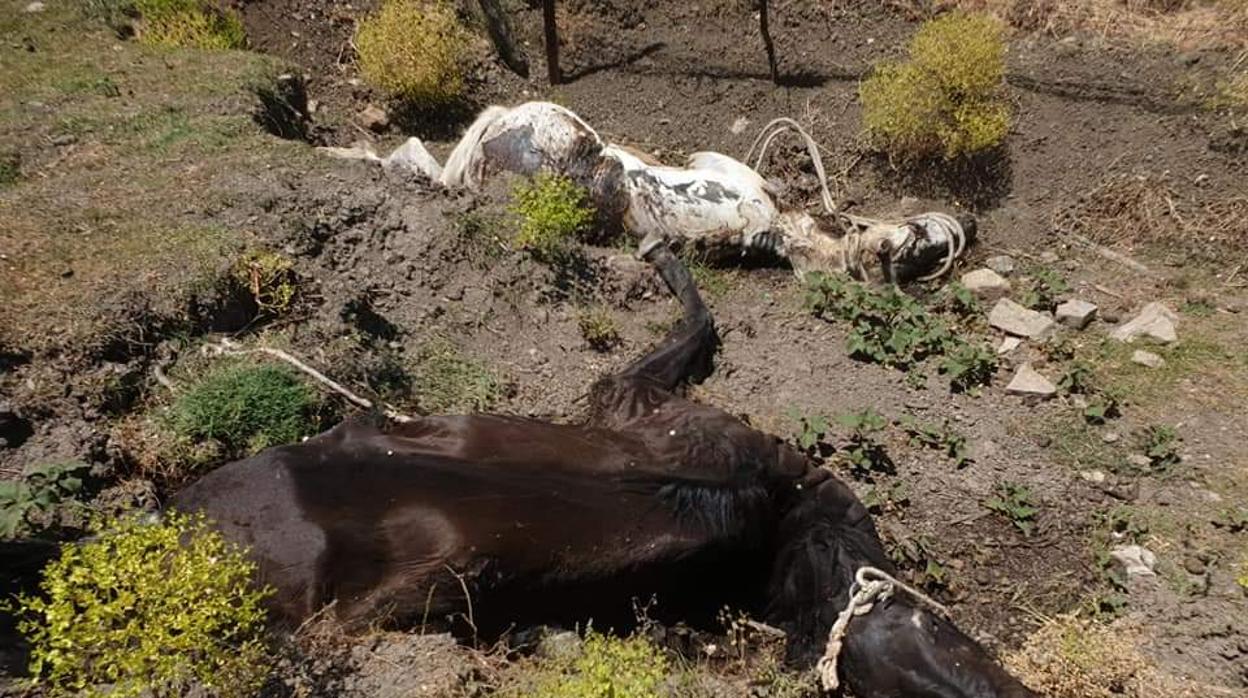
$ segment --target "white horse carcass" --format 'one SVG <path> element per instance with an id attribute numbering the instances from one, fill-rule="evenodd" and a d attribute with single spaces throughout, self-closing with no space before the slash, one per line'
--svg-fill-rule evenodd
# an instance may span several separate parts
<path id="1" fill-rule="evenodd" d="M 787 259 L 799 275 L 809 271 L 838 271 L 860 278 L 880 277 L 898 281 L 944 274 L 963 251 L 974 226 L 944 214 L 932 213 L 897 222 L 878 221 L 837 213 L 824 184 L 824 204 L 829 214 L 819 218 L 801 211 L 780 211 L 775 202 L 773 189 L 754 167 L 715 151 L 690 154 L 683 167 L 665 166 L 626 146 L 607 143 L 577 115 L 562 106 L 546 102 L 529 102 L 513 108 L 489 107 L 476 118 L 441 168 L 419 139 L 412 138 L 384 159 L 367 148 L 327 149 L 334 155 L 374 160 L 385 166 L 412 170 L 454 188 L 479 189 L 487 178 L 501 172 L 532 174 L 543 170 L 561 173 L 587 188 L 601 215 L 638 238 L 643 249 L 662 241 L 713 252 L 765 249 Z M 822 164 L 815 143 L 792 120 L 780 119 L 768 124 L 755 143 L 760 164 L 767 146 L 781 133 L 794 130 L 804 138 L 822 180 Z"/>

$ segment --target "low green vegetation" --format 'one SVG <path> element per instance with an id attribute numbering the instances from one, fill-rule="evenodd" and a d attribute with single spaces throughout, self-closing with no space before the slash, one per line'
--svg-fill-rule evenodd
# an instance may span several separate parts
<path id="1" fill-rule="evenodd" d="M 673 673 L 673 667 L 661 650 L 641 634 L 623 638 L 605 635 L 591 630 L 586 635 L 581 651 L 571 656 L 557 657 L 543 661 L 520 689 L 511 695 L 531 698 L 657 698 L 665 693 L 664 686 Z"/>
<path id="2" fill-rule="evenodd" d="M 294 270 L 292 260 L 282 254 L 266 250 L 253 250 L 242 257 L 234 266 L 233 275 L 236 282 L 249 293 L 261 314 L 280 315 L 287 313 L 296 301 L 299 290 L 299 278 Z"/>
<path id="3" fill-rule="evenodd" d="M 551 259 L 559 256 L 576 236 L 588 230 L 594 219 L 595 213 L 586 191 L 566 176 L 552 173 L 540 173 L 530 178 L 519 180 L 512 190 L 510 210 L 517 220 L 517 230 L 513 239 L 514 245 L 544 259 Z"/>
<path id="4" fill-rule="evenodd" d="M 229 49 L 240 49 L 246 46 L 246 37 L 240 18 L 231 10 L 223 9 L 205 0 L 133 0 L 133 8 L 141 17 L 137 35 L 142 43 L 158 46 L 224 50 Z"/>
<path id="5" fill-rule="evenodd" d="M 1149 462 L 1150 471 L 1154 473 L 1167 473 L 1182 461 L 1178 452 L 1179 437 L 1177 432 L 1173 427 L 1166 425 L 1153 425 L 1146 428 L 1141 436 L 1142 449 Z"/>
<path id="6" fill-rule="evenodd" d="M 986 508 L 1005 517 L 1020 531 L 1025 535 L 1029 535 L 1034 528 L 1040 509 L 1034 501 L 1030 488 L 1016 483 L 1006 482 L 998 486 L 996 495 L 985 500 L 983 504 Z"/>
<path id="7" fill-rule="evenodd" d="M 39 594 L 17 597 L 18 628 L 31 644 L 30 671 L 36 682 L 52 696 L 107 696 L 117 698 L 145 695 L 183 695 L 195 682 L 218 696 L 254 696 L 268 669 L 263 634 L 265 614 L 260 604 L 268 592 L 251 586 L 255 568 L 238 548 L 226 542 L 202 517 L 192 518 L 169 512 L 162 523 L 143 523 L 131 517 L 94 525 L 95 538 L 62 549 L 61 556 L 45 568 Z"/>
<path id="8" fill-rule="evenodd" d="M 894 286 L 875 288 L 835 275 L 813 273 L 806 276 L 806 306 L 817 316 L 834 318 L 850 324 L 845 347 L 853 357 L 913 372 L 916 366 L 930 357 L 940 356 L 939 371 L 948 376 L 952 391 L 969 391 L 990 382 L 997 367 L 997 355 L 983 342 L 964 339 L 964 332 L 954 332 L 949 322 Z"/>
<path id="9" fill-rule="evenodd" d="M 453 4 L 439 0 L 386 0 L 378 11 L 370 15 L 359 23 L 355 38 L 359 68 L 365 80 L 398 100 L 422 108 L 438 107 L 458 99 L 463 95 L 463 68 L 468 57 L 470 36 L 458 20 Z"/>
<path id="10" fill-rule="evenodd" d="M 578 326 L 582 336 L 595 351 L 606 352 L 618 345 L 621 340 L 618 328 L 612 315 L 605 307 L 595 306 L 581 309 L 577 315 Z"/>
<path id="11" fill-rule="evenodd" d="M 920 422 L 910 415 L 904 415 L 898 422 L 910 437 L 911 444 L 937 450 L 953 461 L 956 467 L 962 468 L 971 462 L 966 438 L 951 427 L 947 421 L 937 425 Z"/>
<path id="12" fill-rule="evenodd" d="M 928 536 L 920 535 L 900 539 L 891 544 L 888 550 L 890 558 L 899 566 L 913 570 L 915 585 L 932 591 L 949 587 L 950 579 L 948 568 L 940 562 L 933 542 Z"/>
<path id="13" fill-rule="evenodd" d="M 895 159 L 908 160 L 937 156 L 951 159 L 980 152 L 1002 144 L 1011 124 L 1011 108 L 1004 95 L 1005 44 L 1000 23 L 988 16 L 954 11 L 925 23 L 911 41 L 907 61 L 880 64 L 860 88 L 866 131 L 873 142 Z"/>
<path id="14" fill-rule="evenodd" d="M 89 465 L 78 462 L 44 464 L 28 470 L 20 479 L 0 481 L 0 540 L 26 535 L 46 527 L 53 509 L 68 502 L 76 504 L 78 497 L 82 492 Z"/>
<path id="15" fill-rule="evenodd" d="M 823 439 L 830 427 L 827 417 L 819 414 L 805 414 L 795 407 L 790 407 L 785 412 L 786 416 L 797 424 L 797 430 L 794 435 L 794 439 L 799 447 L 804 451 L 812 451 Z"/>
<path id="16" fill-rule="evenodd" d="M 837 423 L 847 431 L 846 441 L 840 447 L 841 455 L 846 463 L 857 473 L 865 475 L 875 471 L 890 472 L 893 467 L 892 461 L 883 445 L 876 440 L 875 435 L 880 432 L 887 426 L 888 422 L 883 416 L 868 407 L 862 411 L 842 414 L 837 417 Z"/>
<path id="17" fill-rule="evenodd" d="M 469 211 L 455 217 L 454 226 L 457 233 L 457 241 L 459 246 L 470 260 L 480 268 L 486 268 L 495 260 L 502 256 L 507 249 L 507 240 L 504 231 L 506 223 L 503 216 L 479 211 Z"/>
<path id="18" fill-rule="evenodd" d="M 255 363 L 247 361 L 226 361 L 210 367 L 202 377 L 177 396 L 170 409 L 169 423 L 175 434 L 191 440 L 210 439 L 220 443 L 231 454 L 249 454 L 270 446 L 294 442 L 318 431 L 319 395 L 291 368 L 284 365 Z"/>
<path id="19" fill-rule="evenodd" d="M 418 352 L 412 372 L 412 390 L 420 409 L 430 413 L 469 412 L 486 410 L 494 405 L 503 395 L 503 384 L 499 377 L 485 365 L 466 356 L 450 342 L 443 340 L 434 340 L 425 344 Z"/>
<path id="20" fill-rule="evenodd" d="M 19 153 L 0 151 L 0 188 L 15 184 L 21 179 L 21 159 Z"/>
<path id="21" fill-rule="evenodd" d="M 1043 311 L 1053 311 L 1063 295 L 1069 292 L 1070 288 L 1068 283 L 1063 275 L 1048 267 L 1038 265 L 1030 268 L 1028 282 L 1023 288 L 1018 302 L 1025 307 Z"/>

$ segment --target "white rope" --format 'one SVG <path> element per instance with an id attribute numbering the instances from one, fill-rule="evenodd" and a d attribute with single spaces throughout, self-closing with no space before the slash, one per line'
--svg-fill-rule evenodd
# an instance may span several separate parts
<path id="1" fill-rule="evenodd" d="M 827 213 L 835 213 L 836 205 L 831 195 L 827 182 L 827 177 L 818 145 L 805 129 L 794 120 L 788 117 L 779 117 L 769 122 L 760 131 L 751 146 L 746 157 L 746 164 L 761 174 L 760 170 L 768 148 L 777 136 L 790 131 L 796 131 L 803 141 L 812 160 L 821 189 L 822 203 Z M 757 149 L 757 157 L 754 156 Z"/>
<path id="2" fill-rule="evenodd" d="M 864 615 L 872 610 L 876 603 L 889 599 L 899 587 L 947 617 L 950 613 L 946 607 L 920 591 L 875 567 L 863 566 L 856 571 L 854 583 L 851 587 L 849 600 L 830 630 L 824 654 L 815 665 L 825 691 L 833 691 L 839 686 L 838 659 L 849 624 L 854 617 Z"/>
<path id="3" fill-rule="evenodd" d="M 358 395 L 292 355 L 282 350 L 268 347 L 259 347 L 248 349 L 241 348 L 237 343 L 223 338 L 219 344 L 206 344 L 201 348 L 205 356 L 266 354 L 286 362 L 352 403 L 366 409 L 373 409 L 376 405 L 371 401 Z M 397 422 L 404 423 L 415 421 L 413 417 L 398 412 L 387 404 L 382 412 L 387 418 Z"/>

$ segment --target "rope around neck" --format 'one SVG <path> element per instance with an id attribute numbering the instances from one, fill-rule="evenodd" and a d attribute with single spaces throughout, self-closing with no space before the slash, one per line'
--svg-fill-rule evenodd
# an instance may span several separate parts
<path id="1" fill-rule="evenodd" d="M 946 617 L 950 614 L 947 608 L 919 590 L 874 567 L 864 566 L 856 570 L 854 583 L 851 587 L 849 600 L 830 630 L 824 654 L 818 661 L 816 668 L 825 691 L 832 691 L 839 687 L 838 660 L 849 623 L 854 617 L 864 615 L 872 610 L 876 603 L 889 599 L 898 588 L 908 593 Z"/>

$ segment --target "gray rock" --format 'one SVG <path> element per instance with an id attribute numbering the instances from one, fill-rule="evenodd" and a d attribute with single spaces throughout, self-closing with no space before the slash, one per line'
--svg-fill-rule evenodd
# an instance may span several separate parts
<path id="1" fill-rule="evenodd" d="M 37 0 L 25 6 L 24 11 L 27 13 L 39 13 L 44 11 L 46 4 Z"/>
<path id="2" fill-rule="evenodd" d="M 1048 398 L 1056 394 L 1057 388 L 1053 383 L 1035 370 L 1030 363 L 1024 363 L 1019 368 L 1015 375 L 1006 388 L 1007 394 L 1026 395 Z"/>
<path id="3" fill-rule="evenodd" d="M 1138 545 L 1126 545 L 1115 548 L 1110 552 L 1110 556 L 1116 566 L 1121 570 L 1128 581 L 1141 577 L 1155 577 L 1156 556 L 1150 550 Z"/>
<path id="4" fill-rule="evenodd" d="M 1115 443 L 1119 441 L 1121 437 L 1119 433 L 1114 431 L 1107 431 L 1102 434 L 1102 442 L 1109 444 Z"/>
<path id="5" fill-rule="evenodd" d="M 1135 350 L 1131 357 L 1132 362 L 1152 368 L 1159 368 L 1165 365 L 1165 360 L 1160 356 L 1152 352 L 1141 350 Z"/>
<path id="6" fill-rule="evenodd" d="M 998 355 L 1004 355 L 1009 353 L 1016 349 L 1021 345 L 1023 340 L 1021 338 L 1010 336 L 1006 336 L 996 350 Z"/>
<path id="7" fill-rule="evenodd" d="M 1055 264 L 1060 261 L 1060 256 L 1056 253 L 1052 251 L 1046 251 L 1039 254 L 1040 261 L 1046 264 Z"/>
<path id="8" fill-rule="evenodd" d="M 1013 258 L 1007 255 L 996 255 L 985 260 L 985 266 L 989 269 L 1003 276 L 1009 276 L 1016 270 L 1016 263 Z"/>
<path id="9" fill-rule="evenodd" d="M 1116 328 L 1110 333 L 1110 337 L 1119 341 L 1132 342 L 1138 337 L 1143 336 L 1151 338 L 1164 343 L 1171 343 L 1177 341 L 1176 325 L 1178 318 L 1177 313 L 1161 303 L 1153 301 L 1145 305 L 1137 316 Z"/>
<path id="10" fill-rule="evenodd" d="M 1026 308 L 1007 298 L 1002 298 L 994 305 L 989 315 L 989 325 L 1013 335 L 1031 338 L 1045 338 L 1053 333 L 1057 325 L 1048 315 Z"/>
<path id="11" fill-rule="evenodd" d="M 570 631 L 556 631 L 543 635 L 536 648 L 536 653 L 539 657 L 556 660 L 571 660 L 580 656 L 583 648 L 583 641 L 577 633 Z"/>
<path id="12" fill-rule="evenodd" d="M 1100 470 L 1080 471 L 1080 477 L 1086 481 L 1096 484 L 1100 484 L 1105 482 L 1107 478 L 1106 474 Z"/>
<path id="13" fill-rule="evenodd" d="M 965 273 L 961 278 L 962 285 L 978 298 L 987 301 L 993 301 L 1001 298 L 1009 293 L 1011 286 L 1010 282 L 993 270 L 984 268 Z"/>
<path id="14" fill-rule="evenodd" d="M 749 119 L 743 116 L 740 116 L 733 122 L 729 129 L 732 134 L 737 135 L 743 133 L 750 123 Z"/>
<path id="15" fill-rule="evenodd" d="M 1126 459 L 1129 465 L 1139 468 L 1149 468 L 1152 464 L 1152 460 L 1147 455 L 1141 454 L 1129 454 Z"/>
<path id="16" fill-rule="evenodd" d="M 1055 314 L 1057 321 L 1069 327 L 1076 329 L 1084 329 L 1095 317 L 1098 309 L 1096 305 L 1079 299 L 1070 299 L 1057 306 Z"/>

